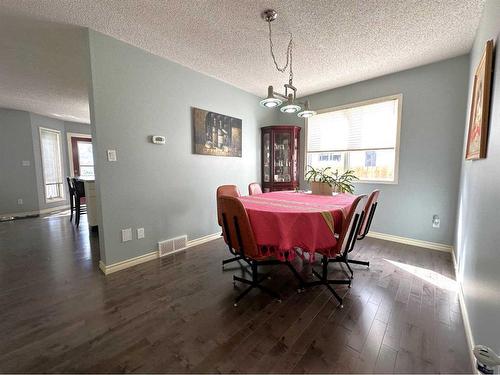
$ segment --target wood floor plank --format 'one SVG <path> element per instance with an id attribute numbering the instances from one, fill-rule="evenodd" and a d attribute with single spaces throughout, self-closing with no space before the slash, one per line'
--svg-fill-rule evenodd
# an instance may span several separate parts
<path id="1" fill-rule="evenodd" d="M 152 261 L 106 276 L 98 269 L 99 249 L 97 234 L 87 232 L 85 217 L 76 229 L 67 216 L 48 217 L 0 223 L 0 271 L 3 279 L 0 294 L 0 372 L 36 373 L 121 373 L 126 372 L 149 373 L 235 373 L 337 373 L 341 372 L 382 373 L 467 373 L 471 371 L 465 334 L 457 293 L 423 279 L 393 261 L 429 270 L 453 279 L 453 268 L 449 254 L 368 238 L 359 242 L 351 258 L 370 261 L 370 267 L 355 265 L 352 288 L 336 287 L 345 296 L 343 309 L 338 308 L 336 302 L 324 287 L 315 287 L 300 295 L 296 291 L 296 282 L 287 269 L 278 267 L 266 285 L 279 291 L 284 298 L 281 304 L 259 291 L 253 291 L 234 309 L 233 301 L 238 292 L 232 285 L 232 275 L 245 276 L 245 271 L 237 264 L 222 272 L 221 260 L 229 256 L 222 240 L 212 241 L 184 252 Z M 345 277 L 339 264 L 330 264 L 331 277 Z M 306 275 L 310 270 L 310 265 L 297 260 L 294 264 Z"/>

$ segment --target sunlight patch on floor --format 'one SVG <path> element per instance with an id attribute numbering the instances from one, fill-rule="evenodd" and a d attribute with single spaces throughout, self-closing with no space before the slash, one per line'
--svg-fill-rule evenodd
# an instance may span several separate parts
<path id="1" fill-rule="evenodd" d="M 430 283 L 441 289 L 445 289 L 451 291 L 457 291 L 457 282 L 450 278 L 431 270 L 395 261 L 387 259 L 383 259 L 386 261 L 420 278 L 425 281 Z"/>
<path id="2" fill-rule="evenodd" d="M 62 211 L 59 211 L 48 214 L 47 215 L 42 217 L 44 219 L 48 219 L 60 217 L 65 217 L 70 216 L 71 213 L 70 210 L 66 210 Z"/>

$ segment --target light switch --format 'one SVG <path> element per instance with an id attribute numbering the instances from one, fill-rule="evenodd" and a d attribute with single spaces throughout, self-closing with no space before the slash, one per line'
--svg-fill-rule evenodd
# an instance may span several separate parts
<path id="1" fill-rule="evenodd" d="M 30 161 L 28 160 L 23 160 L 22 163 L 21 163 L 23 167 L 26 167 L 30 166 Z"/>
<path id="2" fill-rule="evenodd" d="M 122 232 L 122 242 L 132 241 L 132 229 L 130 228 L 126 228 L 128 229 L 124 229 L 120 232 Z"/>
<path id="3" fill-rule="evenodd" d="M 107 153 L 108 161 L 112 162 L 117 161 L 117 157 L 116 150 L 109 149 L 111 150 L 107 150 Z"/>

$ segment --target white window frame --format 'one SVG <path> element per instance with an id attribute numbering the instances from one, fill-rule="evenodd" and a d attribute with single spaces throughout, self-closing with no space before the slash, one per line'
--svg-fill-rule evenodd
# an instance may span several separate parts
<path id="1" fill-rule="evenodd" d="M 43 127 L 39 127 L 39 133 L 40 153 L 42 168 L 42 174 L 43 194 L 45 199 L 45 203 L 50 203 L 57 202 L 65 200 L 64 177 L 64 163 L 62 147 L 61 136 L 61 131 L 59 130 L 48 128 Z M 56 133 L 58 137 L 59 151 L 61 165 L 62 179 L 61 193 L 61 197 L 53 198 L 47 198 L 46 188 L 45 171 L 44 161 L 42 147 L 43 149 L 42 140 L 42 132 L 44 131 Z"/>
<path id="2" fill-rule="evenodd" d="M 388 184 L 395 185 L 399 183 L 399 169 L 400 147 L 401 120 L 402 114 L 402 105 L 403 97 L 402 92 L 398 94 L 395 94 L 347 104 L 339 106 L 322 109 L 317 111 L 317 114 L 332 112 L 367 105 L 393 100 L 398 100 L 397 128 L 396 135 L 395 154 L 394 177 L 393 181 L 381 180 L 358 180 L 354 182 L 357 184 Z M 304 176 L 307 171 L 308 140 L 308 120 L 306 117 L 305 125 L 306 133 L 305 131 L 304 162 Z M 345 150 L 343 151 L 331 151 L 332 152 L 348 152 L 351 150 Z M 347 163 L 348 154 L 345 159 Z M 330 151 L 327 150 L 325 153 Z"/>

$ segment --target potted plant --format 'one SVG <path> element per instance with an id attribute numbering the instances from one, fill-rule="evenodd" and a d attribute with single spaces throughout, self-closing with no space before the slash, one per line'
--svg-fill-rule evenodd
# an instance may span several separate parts
<path id="1" fill-rule="evenodd" d="M 353 180 L 354 181 L 359 179 L 354 174 L 354 170 L 348 170 L 340 175 L 337 169 L 334 173 L 331 167 L 321 168 L 316 169 L 312 166 L 308 166 L 308 170 L 304 177 L 311 185 L 312 194 L 323 195 L 330 195 L 334 192 L 343 193 L 348 193 L 353 194 L 354 190 Z"/>

